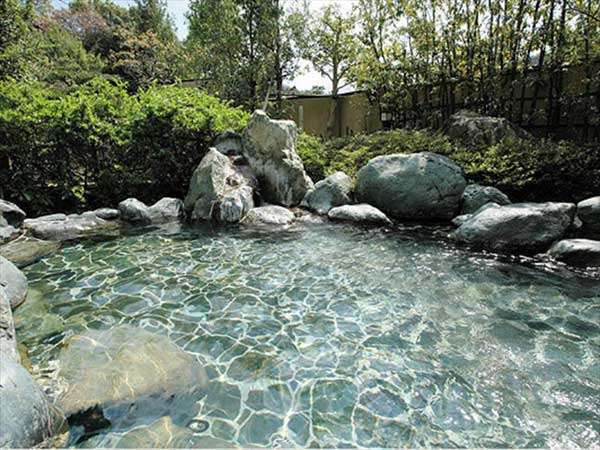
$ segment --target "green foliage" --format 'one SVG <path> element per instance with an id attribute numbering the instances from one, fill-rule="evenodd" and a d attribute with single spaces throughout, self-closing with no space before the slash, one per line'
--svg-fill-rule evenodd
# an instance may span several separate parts
<path id="1" fill-rule="evenodd" d="M 343 171 L 353 177 L 357 171 L 371 159 L 377 156 L 399 153 L 411 153 L 428 151 L 447 155 L 452 152 L 453 146 L 445 135 L 438 133 L 433 133 L 426 130 L 413 131 L 413 130 L 398 129 L 387 132 L 379 132 L 368 135 L 357 135 L 347 138 L 342 138 L 331 141 L 328 145 L 327 153 L 330 157 L 327 169 L 328 173 L 339 170 Z"/>
<path id="2" fill-rule="evenodd" d="M 371 159 L 377 156 L 399 153 L 410 153 L 427 151 L 445 155 L 464 168 L 470 181 L 497 187 L 507 193 L 515 201 L 577 201 L 597 194 L 600 190 L 600 146 L 596 144 L 581 145 L 564 141 L 556 142 L 545 139 L 528 139 L 506 140 L 496 145 L 482 148 L 466 147 L 458 142 L 453 142 L 445 135 L 427 130 L 413 130 L 400 129 L 368 135 L 357 135 L 330 141 L 323 146 L 317 139 L 310 138 L 320 145 L 308 146 L 299 151 L 312 177 L 316 181 L 339 169 L 352 176 Z"/>
<path id="3" fill-rule="evenodd" d="M 327 159 L 324 153 L 325 151 L 325 146 L 320 139 L 303 132 L 298 135 L 297 152 L 303 161 L 306 171 L 313 181 L 318 181 L 326 177 L 326 171 Z"/>
<path id="4" fill-rule="evenodd" d="M 137 95 L 129 95 L 123 83 L 97 78 L 65 93 L 49 90 L 41 84 L 10 81 L 0 82 L 0 171 L 5 196 L 26 208 L 31 215 L 52 211 L 78 210 L 104 205 L 114 205 L 128 196 L 135 196 L 145 201 L 154 201 L 163 196 L 184 196 L 193 170 L 205 153 L 216 134 L 227 129 L 241 130 L 247 122 L 247 114 L 197 90 L 172 86 L 162 87 L 153 86 Z"/>

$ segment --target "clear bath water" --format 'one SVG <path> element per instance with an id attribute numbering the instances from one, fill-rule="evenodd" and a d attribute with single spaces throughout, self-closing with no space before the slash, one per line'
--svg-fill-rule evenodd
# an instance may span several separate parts
<path id="1" fill-rule="evenodd" d="M 236 446 L 333 447 L 456 447 L 591 447 L 600 445 L 600 281 L 592 276 L 529 261 L 500 259 L 457 248 L 442 238 L 443 231 L 421 228 L 387 232 L 324 224 L 290 232 L 246 232 L 235 229 L 188 228 L 175 233 L 154 232 L 125 236 L 110 241 L 76 243 L 26 269 L 33 295 L 43 299 L 47 313 L 38 317 L 17 312 L 18 338 L 28 347 L 35 374 L 51 395 L 55 394 L 57 358 L 64 340 L 87 329 L 108 329 L 118 324 L 128 324 L 164 334 L 205 364 L 210 380 L 205 394 L 197 396 L 193 412 L 179 411 L 176 422 L 194 435 L 199 446 L 205 436 Z M 136 446 L 157 445 L 142 418 L 127 429 L 105 429 L 81 446 L 115 446 L 115 437 L 136 431 Z"/>

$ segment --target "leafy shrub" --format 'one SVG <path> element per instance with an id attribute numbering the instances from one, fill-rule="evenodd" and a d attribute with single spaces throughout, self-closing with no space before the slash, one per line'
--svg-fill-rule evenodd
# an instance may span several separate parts
<path id="1" fill-rule="evenodd" d="M 241 130 L 247 122 L 247 114 L 195 89 L 172 86 L 152 87 L 134 96 L 128 94 L 124 83 L 98 78 L 65 93 L 53 92 L 39 84 L 10 81 L 0 82 L 0 174 L 3 190 L 0 194 L 26 208 L 30 215 L 53 211 L 72 211 L 104 205 L 114 205 L 128 196 L 136 196 L 148 203 L 166 195 L 181 197 L 185 195 L 191 173 L 204 155 L 215 136 L 226 129 Z"/>
<path id="2" fill-rule="evenodd" d="M 578 144 L 564 141 L 556 142 L 545 139 L 506 140 L 497 145 L 479 148 L 465 146 L 461 143 L 453 141 L 443 134 L 427 130 L 398 130 L 377 132 L 369 135 L 357 135 L 326 142 L 322 151 L 315 148 L 308 161 L 309 168 L 317 160 L 320 173 L 328 174 L 339 169 L 352 176 L 372 158 L 382 155 L 428 151 L 448 156 L 464 169 L 470 181 L 495 186 L 507 193 L 515 201 L 576 201 L 600 193 L 600 144 Z"/>
<path id="3" fill-rule="evenodd" d="M 325 169 L 326 171 L 327 160 L 324 153 L 326 148 L 320 139 L 303 132 L 298 135 L 297 151 L 303 162 L 306 171 L 313 181 L 318 181 L 326 177 Z"/>

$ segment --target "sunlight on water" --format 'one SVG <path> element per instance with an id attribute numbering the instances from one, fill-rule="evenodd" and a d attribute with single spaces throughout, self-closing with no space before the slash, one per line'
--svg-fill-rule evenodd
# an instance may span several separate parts
<path id="1" fill-rule="evenodd" d="M 296 232 L 260 234 L 230 230 L 195 229 L 169 235 L 154 233 L 128 236 L 103 243 L 79 243 L 26 269 L 32 291 L 26 307 L 16 311 L 19 339 L 28 347 L 36 375 L 53 396 L 62 386 L 56 376 L 58 351 L 66 338 L 89 329 L 106 329 L 126 323 L 163 334 L 204 363 L 210 379 L 206 392 L 199 394 L 193 407 L 153 426 L 143 417 L 125 428 L 114 425 L 80 446 L 155 446 L 156 429 L 173 427 L 194 437 L 181 445 L 221 442 L 244 446 L 380 447 L 453 446 L 489 447 L 592 446 L 600 441 L 600 288 L 598 280 L 516 262 L 500 261 L 444 245 L 429 229 L 384 233 L 328 224 Z"/>

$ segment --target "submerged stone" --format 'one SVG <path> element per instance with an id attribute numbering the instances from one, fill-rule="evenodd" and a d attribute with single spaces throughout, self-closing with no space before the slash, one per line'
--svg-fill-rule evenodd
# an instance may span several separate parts
<path id="1" fill-rule="evenodd" d="M 59 355 L 60 367 L 59 376 L 67 386 L 65 392 L 59 397 L 58 402 L 68 416 L 99 406 L 102 410 L 122 404 L 134 405 L 150 396 L 164 398 L 177 395 L 189 396 L 206 385 L 206 376 L 202 367 L 196 359 L 179 348 L 163 336 L 149 332 L 143 329 L 123 325 L 104 331 L 89 331 L 84 334 L 72 337 Z"/>

